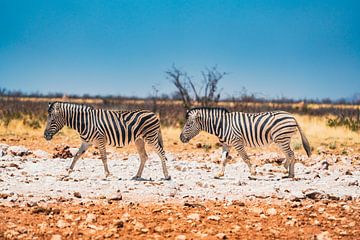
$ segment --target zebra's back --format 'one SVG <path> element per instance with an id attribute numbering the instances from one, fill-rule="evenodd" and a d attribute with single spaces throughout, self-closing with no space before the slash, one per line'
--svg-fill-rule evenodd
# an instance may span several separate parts
<path id="1" fill-rule="evenodd" d="M 127 145 L 140 137 L 146 138 L 150 135 L 155 134 L 159 131 L 160 122 L 156 114 L 152 112 L 147 110 L 125 111 L 107 110 L 99 109 L 97 112 L 97 127 L 102 134 L 106 137 L 106 140 L 109 145 L 122 147 Z"/>
<path id="2" fill-rule="evenodd" d="M 236 134 L 241 136 L 243 141 L 246 146 L 255 147 L 263 146 L 271 143 L 277 140 L 277 139 L 288 138 L 296 132 L 297 123 L 292 115 L 286 112 L 282 111 L 276 111 L 272 112 L 252 113 L 236 112 L 229 113 L 231 117 L 231 121 L 233 125 L 233 130 Z"/>

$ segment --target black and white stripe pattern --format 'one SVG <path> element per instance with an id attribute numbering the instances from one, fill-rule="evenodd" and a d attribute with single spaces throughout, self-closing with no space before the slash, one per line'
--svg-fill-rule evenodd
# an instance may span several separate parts
<path id="1" fill-rule="evenodd" d="M 165 162 L 166 160 L 160 128 L 160 122 L 155 113 L 146 110 L 124 111 L 97 109 L 90 106 L 71 103 L 55 102 L 49 104 L 47 125 L 43 136 L 48 140 L 52 139 L 53 135 L 63 128 L 65 125 L 79 132 L 82 142 L 79 150 L 72 161 L 69 171 L 72 171 L 76 162 L 85 151 L 93 144 L 97 145 L 99 149 L 101 158 L 103 162 L 106 176 L 110 175 L 107 164 L 106 155 L 106 145 L 110 145 L 120 147 L 125 146 L 131 143 L 135 142 L 141 161 L 140 166 L 137 173 L 134 178 L 141 178 L 145 162 L 148 158 L 144 147 L 145 142 L 153 146 L 161 159 L 162 166 L 165 179 L 170 179 Z"/>
<path id="2" fill-rule="evenodd" d="M 310 147 L 308 141 L 293 115 L 283 111 L 279 111 L 258 113 L 230 112 L 223 108 L 193 108 L 187 112 L 185 125 L 180 137 L 182 142 L 187 142 L 195 136 L 201 131 L 205 131 L 218 137 L 220 142 L 223 144 L 222 169 L 215 177 L 220 177 L 224 175 L 224 171 L 228 158 L 229 146 L 233 146 L 241 156 L 250 168 L 251 175 L 255 175 L 255 169 L 250 162 L 250 160 L 245 150 L 245 146 L 252 147 L 259 147 L 267 145 L 274 142 L 279 146 L 286 156 L 285 168 L 289 169 L 289 177 L 294 177 L 294 168 L 295 160 L 294 153 L 290 147 L 291 137 L 299 130 L 304 148 L 309 156 L 311 155 Z"/>

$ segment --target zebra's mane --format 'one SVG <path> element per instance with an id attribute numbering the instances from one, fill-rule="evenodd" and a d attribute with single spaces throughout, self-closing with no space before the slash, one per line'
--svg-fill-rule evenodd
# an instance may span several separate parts
<path id="1" fill-rule="evenodd" d="M 192 111 L 203 110 L 208 110 L 219 111 L 223 113 L 227 113 L 231 112 L 227 109 L 223 107 L 194 107 L 187 111 L 186 115 L 186 119 L 188 119 L 190 113 L 194 112 Z"/>
<path id="2" fill-rule="evenodd" d="M 55 104 L 57 103 L 61 104 L 65 104 L 79 106 L 88 108 L 93 109 L 94 109 L 94 107 L 90 105 L 77 103 L 65 102 L 56 101 L 49 104 L 48 112 L 50 113 L 53 109 Z"/>

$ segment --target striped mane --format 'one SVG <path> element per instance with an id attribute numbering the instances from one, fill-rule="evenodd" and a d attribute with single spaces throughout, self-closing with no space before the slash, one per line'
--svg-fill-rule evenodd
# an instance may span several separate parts
<path id="1" fill-rule="evenodd" d="M 48 111 L 49 113 L 53 111 L 54 105 L 57 103 L 62 104 L 66 104 L 74 106 L 78 106 L 87 108 L 92 109 L 94 109 L 94 107 L 90 105 L 84 104 L 74 103 L 68 102 L 64 102 L 54 101 L 56 102 L 49 103 Z"/>
<path id="2" fill-rule="evenodd" d="M 218 111 L 223 113 L 227 113 L 231 112 L 227 109 L 222 107 L 194 107 L 187 111 L 186 115 L 186 119 L 188 119 L 189 115 L 194 111 L 200 110 L 199 111 L 203 110 L 216 111 Z"/>

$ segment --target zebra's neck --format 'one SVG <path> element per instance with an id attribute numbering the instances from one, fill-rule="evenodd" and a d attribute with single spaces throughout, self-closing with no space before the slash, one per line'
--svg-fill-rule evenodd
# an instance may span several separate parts
<path id="1" fill-rule="evenodd" d="M 86 126 L 86 122 L 90 121 L 89 117 L 89 113 L 91 110 L 90 108 L 85 106 L 74 104 L 64 104 L 63 107 L 65 121 L 65 125 L 77 131 L 81 134 L 82 134 Z"/>
<path id="2" fill-rule="evenodd" d="M 223 128 L 224 116 L 225 114 L 219 111 L 210 111 L 206 112 L 201 116 L 202 120 L 201 130 L 217 136 L 220 137 L 221 137 L 223 132 Z"/>

